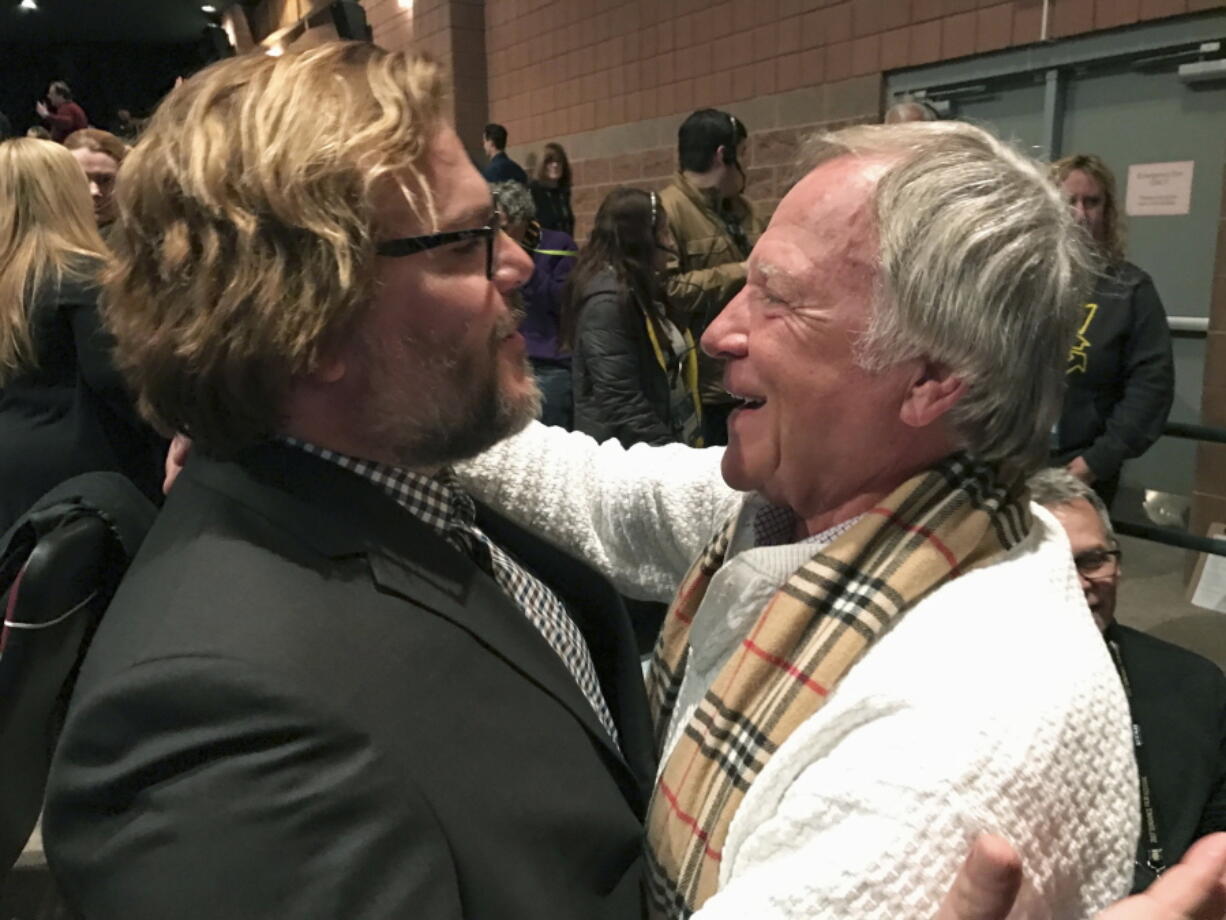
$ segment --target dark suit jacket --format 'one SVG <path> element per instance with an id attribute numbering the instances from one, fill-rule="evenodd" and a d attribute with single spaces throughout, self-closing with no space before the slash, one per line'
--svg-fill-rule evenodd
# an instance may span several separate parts
<path id="1" fill-rule="evenodd" d="M 489 162 L 482 170 L 483 177 L 489 182 L 516 181 L 526 186 L 528 182 L 527 176 L 524 170 L 504 152 L 499 152 L 492 157 Z"/>
<path id="2" fill-rule="evenodd" d="M 1131 710 L 1143 736 L 1142 765 L 1149 778 L 1159 834 L 1167 865 L 1174 865 L 1193 842 L 1205 833 L 1226 830 L 1226 678 L 1215 664 L 1197 654 L 1114 622 L 1105 635 L 1118 643 L 1132 690 Z M 1138 873 L 1138 881 L 1151 881 L 1149 874 Z"/>
<path id="3" fill-rule="evenodd" d="M 195 455 L 188 463 L 100 627 L 82 670 L 51 773 L 43 831 L 48 858 L 68 900 L 91 920 L 223 918 L 631 918 L 639 916 L 641 820 L 653 775 L 647 707 L 632 638 L 616 595 L 604 579 L 502 519 L 483 513 L 481 527 L 560 593 L 590 645 L 626 756 L 613 746 L 563 663 L 490 577 L 364 479 L 288 446 L 267 446 L 226 463 Z"/>

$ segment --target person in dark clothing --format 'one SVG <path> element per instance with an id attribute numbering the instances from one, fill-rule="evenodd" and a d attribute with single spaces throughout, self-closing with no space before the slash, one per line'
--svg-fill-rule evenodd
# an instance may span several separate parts
<path id="1" fill-rule="evenodd" d="M 701 405 L 698 398 L 696 349 L 688 331 L 679 328 L 668 315 L 660 275 L 675 245 L 657 193 L 622 187 L 612 190 L 598 209 L 593 230 L 569 281 L 563 317 L 563 339 L 574 351 L 573 372 L 576 428 L 599 440 L 616 438 L 625 446 L 641 442 L 656 444 L 679 442 L 701 447 Z"/>
<path id="2" fill-rule="evenodd" d="M 528 252 L 533 261 L 533 274 L 520 290 L 525 313 L 518 330 L 524 337 L 529 358 L 542 395 L 541 422 L 571 430 L 573 422 L 571 356 L 561 345 L 559 331 L 562 298 L 568 276 L 574 266 L 578 250 L 574 240 L 568 234 L 543 228 L 536 219 L 533 198 L 524 186 L 514 181 L 491 184 L 496 208 L 503 214 L 505 231 Z"/>
<path id="3" fill-rule="evenodd" d="M 331 42 L 305 51 L 229 58 L 184 81 L 162 103 L 125 164 L 107 293 L 118 364 L 161 427 L 191 434 L 193 451 L 98 628 L 78 677 L 48 781 L 42 833 L 48 859 L 73 916 L 131 920 L 255 918 L 624 920 L 641 914 L 642 818 L 654 773 L 651 728 L 639 662 L 618 596 L 595 571 L 482 507 L 457 484 L 449 468 L 529 423 L 538 400 L 509 297 L 531 274 L 529 257 L 503 233 L 488 190 L 448 122 L 443 67 L 365 42 Z"/>
<path id="4" fill-rule="evenodd" d="M 547 143 L 537 175 L 530 185 L 536 212 L 536 219 L 542 228 L 560 232 L 573 236 L 575 223 L 571 205 L 572 174 L 568 159 L 562 145 L 555 143 Z"/>
<path id="5" fill-rule="evenodd" d="M 744 123 L 726 111 L 700 108 L 685 119 L 678 132 L 678 172 L 659 195 L 677 244 L 667 266 L 667 288 L 669 300 L 696 339 L 741 289 L 746 279 L 746 259 L 763 229 L 744 193 L 745 179 L 743 164 L 747 150 L 748 133 Z M 715 445 L 728 443 L 727 421 L 736 401 L 723 389 L 723 360 L 700 352 L 699 365 L 705 443 Z"/>
<path id="6" fill-rule="evenodd" d="M 1065 403 L 1056 431 L 1053 460 L 1095 488 L 1109 507 L 1118 488 L 1123 461 L 1142 455 L 1162 433 L 1174 396 L 1174 371 L 1169 329 L 1164 309 L 1152 279 L 1142 269 L 1126 261 L 1113 175 L 1099 156 L 1079 154 L 1061 159 L 1052 166 L 1053 177 L 1094 242 L 1101 263 L 1100 274 L 1085 311 L 1069 359 Z"/>
<path id="7" fill-rule="evenodd" d="M 515 181 L 526 186 L 528 182 L 527 175 L 520 165 L 513 161 L 505 152 L 508 136 L 506 127 L 495 123 L 485 125 L 483 136 L 483 146 L 489 161 L 482 171 L 483 177 L 489 182 Z"/>
<path id="8" fill-rule="evenodd" d="M 1064 469 L 1050 469 L 1035 475 L 1029 482 L 1033 500 L 1051 510 L 1066 530 L 1089 609 L 1102 632 L 1120 669 L 1140 745 L 1137 751 L 1138 768 L 1149 788 L 1152 804 L 1152 822 L 1143 814 L 1133 891 L 1144 890 L 1156 877 L 1155 871 L 1174 864 L 1201 835 L 1226 829 L 1226 678 L 1215 664 L 1197 654 L 1118 623 L 1114 617 L 1116 593 L 1121 574 L 1119 550 L 1104 502 L 1090 487 Z"/>
<path id="9" fill-rule="evenodd" d="M 64 147 L 24 137 L 0 145 L 0 199 L 11 204 L 0 210 L 0 395 L 0 534 L 4 531 L 44 493 L 62 481 L 82 472 L 105 470 L 123 473 L 154 501 L 160 499 L 162 441 L 136 416 L 129 394 L 111 361 L 111 341 L 99 318 L 97 281 L 106 249 L 95 227 L 90 199 L 77 162 Z"/>
<path id="10" fill-rule="evenodd" d="M 47 95 L 51 107 L 42 101 L 36 102 L 35 111 L 48 127 L 53 141 L 62 142 L 75 131 L 89 127 L 88 119 L 83 109 L 73 99 L 72 89 L 63 81 L 56 81 L 50 84 Z"/>

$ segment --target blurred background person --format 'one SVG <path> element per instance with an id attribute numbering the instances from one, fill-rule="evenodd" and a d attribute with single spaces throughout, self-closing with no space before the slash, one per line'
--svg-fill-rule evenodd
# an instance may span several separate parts
<path id="1" fill-rule="evenodd" d="M 0 534 L 49 489 L 77 473 L 104 469 L 123 473 L 155 501 L 160 497 L 160 440 L 136 417 L 129 395 L 111 360 L 111 340 L 100 322 L 96 286 L 106 255 L 78 163 L 64 147 L 24 137 L 0 144 L 0 263 Z"/>
<path id="2" fill-rule="evenodd" d="M 128 144 L 135 143 L 144 125 L 144 119 L 138 119 L 133 116 L 131 110 L 126 108 L 119 108 L 116 113 L 116 120 L 114 134 Z"/>
<path id="3" fill-rule="evenodd" d="M 893 124 L 909 122 L 923 122 L 941 120 L 938 112 L 928 102 L 908 97 L 891 105 L 883 117 L 883 124 Z"/>
<path id="4" fill-rule="evenodd" d="M 669 316 L 662 274 L 676 247 L 657 193 L 622 187 L 609 192 L 596 214 L 593 230 L 571 274 L 566 295 L 562 324 L 564 342 L 572 348 L 575 428 L 601 441 L 616 437 L 625 447 L 637 443 L 662 444 L 674 441 L 701 447 L 701 405 L 699 401 L 697 355 L 692 337 Z"/>
<path id="5" fill-rule="evenodd" d="M 26 132 L 26 137 L 43 140 L 51 140 L 51 134 L 44 126 L 36 125 L 28 128 Z"/>
<path id="6" fill-rule="evenodd" d="M 571 357 L 561 346 L 559 331 L 563 291 L 578 254 L 574 239 L 566 233 L 542 227 L 535 217 L 534 200 L 527 187 L 517 182 L 508 181 L 491 184 L 496 209 L 504 216 L 504 230 L 529 253 L 533 262 L 533 274 L 520 290 L 524 311 L 519 330 L 525 339 L 527 351 L 542 394 L 541 421 L 568 429 L 572 426 Z"/>
<path id="7" fill-rule="evenodd" d="M 64 144 L 83 169 L 94 208 L 94 213 L 98 228 L 105 234 L 116 217 L 113 195 L 118 170 L 127 152 L 127 146 L 115 135 L 99 129 L 87 128 L 74 132 L 65 139 Z"/>
<path id="8" fill-rule="evenodd" d="M 527 175 L 521 166 L 510 158 L 505 151 L 508 140 L 508 130 L 501 124 L 488 123 L 483 130 L 483 149 L 489 160 L 487 164 L 481 171 L 487 182 L 515 181 L 527 186 L 528 182 Z"/>
<path id="9" fill-rule="evenodd" d="M 530 186 L 536 210 L 536 218 L 543 229 L 558 231 L 574 236 L 574 217 L 571 206 L 572 172 L 566 153 L 561 145 L 553 142 L 545 144 L 544 154 L 534 179 Z"/>
<path id="10" fill-rule="evenodd" d="M 88 119 L 83 109 L 74 101 L 71 88 L 63 81 L 54 81 L 49 86 L 47 96 L 50 105 L 40 100 L 35 104 L 35 111 L 46 124 L 53 141 L 61 142 L 75 131 L 88 127 Z"/>
<path id="11" fill-rule="evenodd" d="M 1124 233 L 1117 201 L 1115 179 L 1107 165 L 1095 154 L 1075 154 L 1052 163 L 1052 176 L 1093 241 L 1100 272 L 1083 314 L 1069 360 L 1065 403 L 1056 430 L 1053 460 L 1094 488 L 1109 508 L 1117 490 L 1123 461 L 1142 455 L 1162 433 L 1174 396 L 1174 368 L 1167 316 L 1152 279 L 1146 272 L 1125 259 Z"/>
<path id="12" fill-rule="evenodd" d="M 763 228 L 744 193 L 746 178 L 744 167 L 748 138 L 745 124 L 727 111 L 701 108 L 687 117 L 678 130 L 678 171 L 659 195 L 676 245 L 667 265 L 667 290 L 669 301 L 696 340 L 741 289 L 746 279 L 745 261 Z M 723 359 L 699 353 L 704 443 L 711 445 L 727 444 L 727 419 L 737 402 L 723 389 Z"/>

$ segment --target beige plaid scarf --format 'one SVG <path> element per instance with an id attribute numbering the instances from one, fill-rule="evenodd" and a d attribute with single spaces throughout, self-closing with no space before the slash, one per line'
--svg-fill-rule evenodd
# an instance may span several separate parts
<path id="1" fill-rule="evenodd" d="M 780 745 L 823 704 L 828 694 L 875 640 L 920 599 L 952 577 L 992 561 L 1024 539 L 1032 524 L 1021 477 L 1004 483 L 997 469 L 958 453 L 908 481 L 794 573 L 772 598 L 691 716 L 659 775 L 647 816 L 647 900 L 650 918 L 686 918 L 716 892 L 728 827 L 747 790 Z M 658 750 L 662 753 L 688 658 L 690 625 L 713 575 L 723 562 L 736 521 L 735 514 L 689 571 L 666 618 L 647 681 Z"/>

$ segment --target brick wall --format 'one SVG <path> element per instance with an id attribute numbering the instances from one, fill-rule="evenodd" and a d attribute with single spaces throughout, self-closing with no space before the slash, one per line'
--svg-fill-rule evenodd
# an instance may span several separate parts
<path id="1" fill-rule="evenodd" d="M 686 113 L 703 106 L 726 108 L 742 119 L 751 131 L 748 194 L 765 218 L 777 202 L 783 176 L 792 174 L 793 162 L 778 159 L 779 146 L 793 146 L 797 130 L 880 117 L 883 72 L 1035 43 L 1042 35 L 1043 0 L 702 0 L 492 0 L 486 4 L 486 39 L 490 119 L 508 126 L 511 155 L 530 169 L 544 141 L 560 141 L 576 165 L 575 203 L 580 237 L 586 234 L 595 206 L 619 182 L 657 188 L 673 169 L 677 126 Z M 1226 5 L 1226 0 L 1051 0 L 1047 36 L 1058 38 Z"/>
<path id="2" fill-rule="evenodd" d="M 1040 41 L 1043 0 L 723 0 L 490 0 L 485 7 L 491 119 L 505 124 L 518 144 L 693 110 L 904 67 L 951 59 Z M 1052 0 L 1047 35 L 1057 38 L 1222 6 L 1226 0 Z"/>

